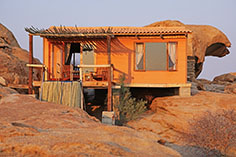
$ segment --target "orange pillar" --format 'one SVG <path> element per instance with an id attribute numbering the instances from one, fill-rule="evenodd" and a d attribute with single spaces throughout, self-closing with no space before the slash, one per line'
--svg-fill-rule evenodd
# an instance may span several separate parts
<path id="1" fill-rule="evenodd" d="M 112 111 L 112 89 L 111 74 L 111 67 L 109 67 L 108 70 L 108 88 L 107 92 L 108 90 L 107 99 L 107 109 L 108 111 Z M 108 64 L 111 65 L 111 36 L 107 36 L 107 46 L 108 60 Z"/>
<path id="2" fill-rule="evenodd" d="M 33 64 L 33 35 L 30 35 L 29 33 L 29 64 Z M 33 84 L 33 68 L 31 67 L 29 67 L 29 80 L 28 84 L 29 82 L 28 87 L 29 85 L 28 90 L 28 94 L 32 94 L 33 86 L 32 82 Z"/>

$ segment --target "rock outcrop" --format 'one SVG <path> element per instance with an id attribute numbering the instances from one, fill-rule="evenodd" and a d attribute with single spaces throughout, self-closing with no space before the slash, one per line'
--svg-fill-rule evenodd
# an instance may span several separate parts
<path id="1" fill-rule="evenodd" d="M 18 94 L 18 92 L 13 89 L 6 87 L 0 85 L 0 99 L 3 97 L 7 96 L 9 94 Z"/>
<path id="2" fill-rule="evenodd" d="M 141 132 L 143 131 L 148 132 L 154 133 L 158 135 L 162 138 L 162 141 L 166 141 L 171 142 L 178 145 L 187 145 L 181 140 L 179 132 L 180 133 L 189 128 L 188 122 L 202 115 L 207 111 L 215 112 L 219 111 L 223 109 L 227 109 L 231 110 L 232 109 L 236 110 L 236 95 L 229 94 L 225 94 L 209 92 L 200 92 L 194 96 L 188 97 L 173 96 L 171 97 L 162 97 L 154 99 L 150 107 L 152 111 L 148 114 L 144 115 L 141 119 L 134 121 L 129 122 L 128 125 L 137 130 Z"/>
<path id="3" fill-rule="evenodd" d="M 207 91 L 219 93 L 236 94 L 236 77 L 235 73 L 227 73 L 215 77 L 212 81 L 204 79 L 194 79 L 192 82 L 192 96 L 200 91 Z"/>
<path id="4" fill-rule="evenodd" d="M 28 80 L 28 67 L 25 66 L 28 62 L 29 57 L 28 56 L 28 52 L 25 50 L 20 48 L 20 47 L 14 36 L 6 27 L 1 24 L 0 25 L 0 62 L 1 60 L 0 69 L 0 75 L 5 81 L 5 86 L 8 84 L 27 84 Z M 39 81 L 40 77 L 40 73 L 39 71 L 35 69 L 34 72 L 34 79 Z M 40 63 L 39 59 L 34 59 L 34 63 Z"/>
<path id="5" fill-rule="evenodd" d="M 4 46 L 7 47 L 16 47 L 20 48 L 20 47 L 17 41 L 12 32 L 8 30 L 5 26 L 0 23 L 0 48 Z"/>
<path id="6" fill-rule="evenodd" d="M 180 156 L 179 153 L 158 143 L 159 136 L 155 134 L 147 132 L 140 132 L 130 128 L 125 127 L 111 126 L 101 124 L 97 119 L 90 117 L 87 113 L 80 109 L 71 108 L 67 106 L 45 102 L 41 102 L 32 97 L 23 95 L 12 94 L 4 97 L 0 100 L 0 156 Z"/>
<path id="7" fill-rule="evenodd" d="M 230 84 L 236 83 L 236 76 L 231 73 L 226 73 L 228 74 L 223 74 L 215 77 L 212 82 L 212 83 L 217 84 L 228 85 L 232 85 Z"/>
<path id="8" fill-rule="evenodd" d="M 195 77 L 196 77 L 201 73 L 205 56 L 210 56 L 223 57 L 228 54 L 230 53 L 227 47 L 228 47 L 232 46 L 229 40 L 223 32 L 222 32 L 218 29 L 212 26 L 206 25 L 188 25 L 184 24 L 179 21 L 178 21 L 166 20 L 168 21 L 164 21 L 156 22 L 145 27 L 184 27 L 192 31 L 192 35 L 188 37 L 189 42 L 188 46 L 189 46 L 188 50 L 192 51 L 193 55 L 195 58 Z"/>
<path id="9" fill-rule="evenodd" d="M 228 94 L 236 94 L 236 84 L 231 84 L 233 85 L 229 85 L 225 87 L 224 92 Z"/>

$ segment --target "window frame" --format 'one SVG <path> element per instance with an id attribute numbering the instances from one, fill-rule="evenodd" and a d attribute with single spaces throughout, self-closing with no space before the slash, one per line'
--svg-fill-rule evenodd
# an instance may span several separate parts
<path id="1" fill-rule="evenodd" d="M 166 62 L 167 66 L 166 70 L 146 70 L 146 43 L 152 43 L 150 42 L 134 42 L 134 71 L 140 72 L 153 71 L 178 71 L 178 54 L 177 56 L 178 52 L 178 42 L 176 41 L 172 41 L 168 42 L 152 42 L 155 43 L 165 43 L 167 44 L 166 51 L 167 58 Z M 135 46 L 138 44 L 143 44 L 143 69 L 136 69 L 136 51 L 137 47 Z M 169 66 L 169 43 L 175 43 L 176 45 L 175 60 L 175 64 L 176 68 L 174 69 L 170 69 Z"/>

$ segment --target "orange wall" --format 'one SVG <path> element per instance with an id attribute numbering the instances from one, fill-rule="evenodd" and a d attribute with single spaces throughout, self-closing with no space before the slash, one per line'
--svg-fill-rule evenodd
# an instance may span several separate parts
<path id="1" fill-rule="evenodd" d="M 44 43 L 44 53 L 43 64 L 45 64 L 48 69 L 49 74 L 50 72 L 50 77 L 51 79 L 53 75 L 53 78 L 60 78 L 61 76 L 61 70 L 62 63 L 61 65 L 62 59 L 63 45 L 61 44 L 56 44 L 50 43 L 45 37 L 43 41 Z M 45 78 L 48 78 L 48 74 L 47 72 Z M 54 67 L 54 69 L 51 68 Z M 50 53 L 49 50 L 50 49 Z M 50 48 L 49 47 L 50 45 Z"/>
<path id="2" fill-rule="evenodd" d="M 111 50 L 111 61 L 115 68 L 122 72 L 126 74 L 126 83 L 158 84 L 159 83 L 186 83 L 187 79 L 187 70 L 186 43 L 186 39 L 182 37 L 183 38 L 169 38 L 165 39 L 157 38 L 147 38 L 127 37 L 119 37 L 112 40 L 111 45 L 112 43 Z M 135 48 L 135 42 L 177 42 L 177 70 L 175 71 L 134 71 L 135 62 L 134 64 Z M 95 50 L 96 54 L 96 64 L 107 64 L 107 57 L 106 46 L 102 46 L 105 48 L 98 48 Z M 115 80 L 118 80 L 120 73 L 114 71 Z"/>
<path id="3" fill-rule="evenodd" d="M 114 71 L 114 81 L 119 82 L 119 77 L 123 72 L 126 76 L 126 83 L 135 83 L 150 84 L 181 83 L 187 83 L 187 73 L 186 38 L 182 37 L 175 36 L 177 37 L 166 37 L 162 39 L 158 37 L 117 37 L 112 39 L 111 44 L 111 61 L 114 66 L 117 70 Z M 135 42 L 177 42 L 177 52 L 176 56 L 177 60 L 177 71 L 135 71 L 134 68 L 135 64 L 134 60 L 135 54 Z M 95 64 L 108 64 L 107 47 L 107 43 L 106 39 L 92 39 L 93 43 L 96 45 L 95 52 Z M 57 67 L 57 63 L 61 64 L 62 59 L 62 55 L 63 45 L 54 45 L 54 67 Z M 49 48 L 48 40 L 44 38 L 44 63 L 48 68 L 49 64 L 49 56 L 48 52 Z M 54 76 L 59 79 L 60 75 L 56 71 L 60 72 L 60 68 L 54 68 Z M 51 55 L 51 63 L 52 61 L 52 53 Z M 52 70 L 49 71 L 52 72 Z"/>

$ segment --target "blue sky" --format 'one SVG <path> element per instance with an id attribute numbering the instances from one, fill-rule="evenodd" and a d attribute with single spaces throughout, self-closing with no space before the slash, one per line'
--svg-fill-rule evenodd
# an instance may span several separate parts
<path id="1" fill-rule="evenodd" d="M 39 28 L 47 28 L 52 25 L 79 26 L 143 26 L 157 21 L 168 20 L 178 20 L 186 24 L 193 24 L 212 25 L 224 32 L 232 43 L 232 47 L 230 48 L 231 54 L 223 58 L 211 57 L 207 57 L 204 65 L 204 69 L 200 77 L 210 79 L 214 78 L 214 76 L 229 72 L 236 72 L 236 8 L 236 0 L 156 0 L 75 0 L 0 0 L 0 22 L 10 29 L 14 34 L 18 41 L 21 47 L 28 50 L 28 38 L 27 34 L 24 30 L 25 27 L 29 27 L 32 25 Z M 42 40 L 37 37 L 34 41 L 34 56 L 42 59 Z"/>

